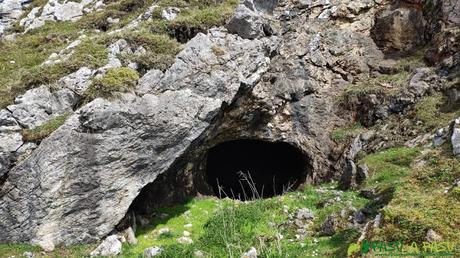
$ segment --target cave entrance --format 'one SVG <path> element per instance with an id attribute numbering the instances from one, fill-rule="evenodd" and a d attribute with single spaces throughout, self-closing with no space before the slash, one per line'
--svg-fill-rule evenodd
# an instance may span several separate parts
<path id="1" fill-rule="evenodd" d="M 283 194 L 285 191 L 297 188 L 300 184 L 304 182 L 307 174 L 307 161 L 305 155 L 297 148 L 290 144 L 283 142 L 271 142 L 256 140 L 232 140 L 220 144 L 210 149 L 207 154 L 206 165 L 206 171 L 205 169 L 207 183 L 212 186 L 215 195 L 222 198 L 227 197 L 235 199 L 245 200 L 257 198 L 266 198 Z"/>

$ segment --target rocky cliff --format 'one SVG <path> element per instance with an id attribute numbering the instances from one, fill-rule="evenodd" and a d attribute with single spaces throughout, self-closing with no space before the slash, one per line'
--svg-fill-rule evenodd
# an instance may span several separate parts
<path id="1" fill-rule="evenodd" d="M 297 185 L 341 180 L 345 188 L 355 184 L 355 159 L 361 150 L 377 150 L 399 144 L 422 144 L 434 134 L 430 131 L 402 132 L 388 136 L 378 131 L 355 138 L 351 144 L 334 141 L 334 129 L 357 121 L 369 128 L 396 115 L 407 116 L 422 97 L 448 91 L 451 96 L 457 96 L 460 65 L 460 2 L 456 0 L 443 1 L 401 0 L 394 1 L 374 0 L 341 1 L 337 0 L 245 0 L 240 2 L 225 20 L 202 26 L 180 18 L 188 10 L 166 5 L 140 5 L 125 22 L 113 9 L 94 34 L 87 28 L 69 37 L 68 42 L 38 65 L 49 70 L 78 58 L 79 48 L 92 41 L 103 46 L 102 63 L 85 60 L 53 81 L 43 80 L 29 83 L 0 111 L 0 242 L 31 242 L 51 250 L 55 245 L 94 242 L 109 234 L 139 206 L 152 206 L 199 194 L 214 194 L 204 175 L 207 151 L 220 143 L 242 139 L 289 143 L 305 156 L 304 172 Z M 40 5 L 23 1 L 6 0 L 0 3 L 0 33 L 4 42 L 18 42 L 24 36 L 52 23 L 76 26 L 111 8 L 110 1 L 50 1 Z M 138 33 L 145 33 L 142 26 L 149 26 L 149 33 L 156 33 L 164 22 L 171 24 L 167 35 L 175 41 L 165 48 L 172 48 L 180 42 L 179 52 L 169 63 L 151 68 L 135 57 L 145 55 L 157 46 L 143 44 Z M 53 132 L 37 140 L 26 135 L 64 116 L 66 121 Z M 104 84 L 108 80 L 109 85 L 121 85 L 106 97 Z M 123 81 L 106 79 L 116 70 L 115 78 L 129 78 Z M 170 58 L 162 53 L 153 53 L 163 61 Z M 137 76 L 128 76 L 133 70 Z"/>

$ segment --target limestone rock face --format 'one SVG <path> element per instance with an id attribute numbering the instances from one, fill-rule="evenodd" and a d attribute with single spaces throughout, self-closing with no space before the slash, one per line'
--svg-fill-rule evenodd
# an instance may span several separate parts
<path id="1" fill-rule="evenodd" d="M 405 52 L 417 47 L 428 34 L 450 39 L 446 31 L 431 25 L 420 28 L 418 22 L 434 24 L 416 8 L 404 5 L 391 8 L 387 2 L 376 0 L 290 0 L 284 1 L 242 0 L 234 16 L 224 28 L 215 28 L 197 35 L 186 44 L 171 67 L 165 71 L 151 70 L 140 79 L 134 91 L 110 100 L 97 99 L 75 110 L 76 104 L 92 79 L 110 68 L 124 66 L 118 55 L 145 51 L 121 38 L 109 46 L 109 63 L 95 71 L 84 67 L 58 81 L 56 90 L 43 86 L 28 91 L 5 110 L 0 110 L 0 242 L 31 242 L 51 250 L 55 245 L 94 242 L 110 234 L 128 215 L 137 218 L 132 209 L 138 204 L 148 207 L 148 202 L 158 202 L 159 193 L 167 192 L 165 199 L 174 193 L 191 189 L 197 193 L 210 194 L 202 174 L 207 151 L 218 144 L 231 140 L 246 139 L 288 143 L 305 155 L 305 174 L 299 183 L 317 183 L 332 179 L 339 180 L 343 174 L 350 187 L 359 178 L 367 177 L 363 167 L 356 168 L 353 160 L 371 137 L 362 135 L 345 153 L 338 153 L 330 135 L 335 127 L 350 122 L 337 102 L 342 93 L 362 78 L 392 73 L 395 69 L 385 59 L 386 50 Z M 401 91 L 390 99 L 367 93 L 358 99 L 360 110 L 355 113 L 368 125 L 393 113 L 401 113 L 422 97 L 439 87 L 439 77 L 434 68 L 413 70 L 407 85 L 401 86 Z M 32 10 L 22 24 L 28 28 L 41 25 L 46 19 L 75 20 L 81 15 L 81 7 L 92 7 L 92 0 L 76 2 L 51 0 L 56 5 Z M 37 146 L 22 142 L 22 128 L 33 128 L 64 112 L 73 112 L 67 122 Z M 435 51 L 433 56 L 440 55 L 448 72 L 455 69 L 457 59 L 453 57 L 458 45 L 441 41 L 442 51 Z M 344 220 L 336 216 L 327 220 L 323 228 L 324 234 L 331 236 Z M 444 12 L 451 0 L 432 9 L 438 19 L 447 16 L 453 25 L 458 17 Z M 122 29 L 128 29 L 142 21 L 151 19 L 153 7 Z M 27 158 L 19 160 L 11 153 L 31 153 Z M 454 132 L 454 147 L 460 144 L 460 132 Z M 420 29 L 426 33 L 423 37 L 415 33 Z M 79 41 L 74 41 L 68 46 L 75 46 Z"/>
<path id="2" fill-rule="evenodd" d="M 69 1 L 67 0 L 62 1 L 54 0 L 50 0 L 45 6 L 41 7 L 36 7 L 31 10 L 27 16 L 20 21 L 20 25 L 24 27 L 26 31 L 32 29 L 40 27 L 44 25 L 46 21 L 75 21 L 82 17 L 85 11 L 91 11 L 91 7 L 98 7 L 95 4 L 96 0 Z"/>
<path id="3" fill-rule="evenodd" d="M 31 2 L 30 0 L 5 0 L 0 2 L 0 38 L 8 28 L 18 19 L 19 19 L 22 14 L 22 10 L 23 6 L 24 6 Z"/>
<path id="4" fill-rule="evenodd" d="M 422 11 L 420 10 L 401 7 L 402 8 L 383 10 L 376 18 L 375 24 L 373 32 L 376 42 L 380 47 L 384 48 L 386 52 L 404 52 L 413 50 L 418 46 L 422 46 L 424 39 L 424 26 L 425 22 Z"/>
<path id="5" fill-rule="evenodd" d="M 239 35 L 243 38 L 251 39 L 261 37 L 266 35 L 270 36 L 272 33 L 270 26 L 268 22 L 269 16 L 277 5 L 279 0 L 269 0 L 265 1 L 253 0 L 245 0 L 238 6 L 234 16 L 231 20 L 226 26 L 229 31 L 235 33 Z"/>
<path id="6" fill-rule="evenodd" d="M 230 104 L 241 87 L 250 87 L 257 82 L 261 73 L 269 68 L 268 50 L 276 38 L 248 41 L 215 29 L 207 35 L 201 34 L 189 42 L 160 82 L 150 86 L 150 92 L 140 96 L 128 93 L 113 101 L 97 99 L 75 112 L 62 127 L 42 142 L 32 155 L 10 171 L 0 193 L 0 242 L 11 241 L 28 241 L 45 246 L 95 241 L 108 234 L 125 215 L 131 203 L 145 185 L 153 181 L 170 167 L 173 162 L 185 152 L 192 142 L 201 135 L 225 103 Z M 227 54 L 219 59 L 212 51 L 211 46 L 220 47 Z"/>
<path id="7" fill-rule="evenodd" d="M 104 256 L 102 257 L 109 256 L 115 256 L 121 254 L 122 244 L 116 235 L 111 235 L 104 240 L 93 252 L 90 253 L 91 257 L 96 256 Z"/>

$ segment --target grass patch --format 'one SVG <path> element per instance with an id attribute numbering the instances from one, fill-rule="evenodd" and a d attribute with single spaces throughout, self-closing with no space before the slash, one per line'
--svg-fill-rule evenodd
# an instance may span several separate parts
<path id="1" fill-rule="evenodd" d="M 336 128 L 332 131 L 331 138 L 333 140 L 337 143 L 342 143 L 347 142 L 352 138 L 357 136 L 357 135 L 365 130 L 363 126 L 358 122 L 342 127 Z"/>
<path id="2" fill-rule="evenodd" d="M 454 188 L 448 193 L 443 192 L 446 188 L 450 188 L 456 179 L 460 178 L 460 162 L 452 157 L 451 153 L 444 149 L 430 150 L 421 154 L 417 148 L 395 148 L 369 155 L 359 163 L 367 163 L 372 175 L 364 187 L 379 189 L 381 198 L 390 196 L 385 202 L 386 206 L 380 211 L 383 215 L 382 226 L 373 233 L 371 240 L 388 241 L 402 241 L 407 244 L 414 242 L 420 244 L 425 241 L 426 234 L 430 228 L 443 237 L 443 241 L 451 241 L 459 243 L 460 233 L 459 229 L 460 221 L 458 215 L 460 211 L 457 192 Z M 416 165 L 413 160 L 417 160 Z"/>
<path id="3" fill-rule="evenodd" d="M 436 93 L 435 95 L 429 96 L 424 97 L 415 105 L 413 119 L 423 122 L 423 130 L 427 132 L 431 131 L 434 129 L 441 128 L 449 124 L 450 120 L 451 121 L 460 115 L 460 111 L 456 110 L 451 111 L 446 108 L 447 98 L 441 93 Z"/>
<path id="4" fill-rule="evenodd" d="M 23 93 L 32 87 L 27 81 L 32 77 L 27 76 L 32 70 L 39 66 L 51 53 L 56 52 L 63 48 L 71 41 L 78 37 L 78 29 L 70 22 L 62 22 L 58 23 L 52 22 L 47 22 L 43 27 L 30 31 L 26 34 L 18 35 L 15 41 L 0 41 L 0 108 L 3 108 L 12 103 L 12 100 L 18 95 Z"/>
<path id="5" fill-rule="evenodd" d="M 64 114 L 59 116 L 51 119 L 44 124 L 33 129 L 26 129 L 22 130 L 22 132 L 23 140 L 27 142 L 39 142 L 50 135 L 53 132 L 65 123 L 65 122 L 70 115 L 70 113 L 66 113 Z"/>
<path id="6" fill-rule="evenodd" d="M 99 97 L 105 98 L 109 98 L 113 97 L 119 93 L 132 91 L 136 85 L 139 79 L 139 75 L 136 71 L 129 68 L 121 67 L 123 68 L 113 68 L 107 71 L 107 73 L 100 78 L 96 78 L 88 88 L 84 95 L 86 100 L 89 101 Z"/>
<path id="7" fill-rule="evenodd" d="M 179 34 L 191 34 L 206 30 L 212 27 L 222 25 L 232 16 L 235 9 L 239 2 L 238 0 L 224 0 L 216 1 L 212 0 L 198 1 L 179 1 L 181 0 L 171 1 L 163 0 L 158 3 L 159 7 L 154 13 L 155 20 L 150 23 L 151 30 L 160 33 L 166 33 L 177 38 L 185 37 Z M 172 21 L 166 21 L 161 19 L 161 11 L 170 6 L 179 7 L 181 11 L 177 18 Z"/>
<path id="8" fill-rule="evenodd" d="M 344 93 L 340 97 L 340 102 L 344 103 L 351 102 L 353 99 L 366 96 L 370 94 L 385 95 L 390 95 L 395 94 L 405 87 L 407 86 L 412 74 L 409 72 L 403 71 L 397 74 L 387 75 L 382 75 L 375 77 L 365 78 L 347 88 Z"/>
<path id="9" fill-rule="evenodd" d="M 358 196 L 357 192 L 344 192 L 335 190 L 335 184 L 319 187 L 309 186 L 297 192 L 292 192 L 285 195 L 257 201 L 241 202 L 228 199 L 211 199 L 193 200 L 183 205 L 165 208 L 154 211 L 158 216 L 152 222 L 151 226 L 141 229 L 138 234 L 139 244 L 135 246 L 124 246 L 123 257 L 137 257 L 146 247 L 161 246 L 165 249 L 160 257 L 193 257 L 193 253 L 198 250 L 211 257 L 240 257 L 242 253 L 247 251 L 252 247 L 256 247 L 260 257 L 311 257 L 315 251 L 321 257 L 343 257 L 349 242 L 356 240 L 357 232 L 352 230 L 345 230 L 332 237 L 319 237 L 310 236 L 303 240 L 296 239 L 296 229 L 284 224 L 288 219 L 289 214 L 293 214 L 300 208 L 307 207 L 312 210 L 315 215 L 315 219 L 311 228 L 313 232 L 329 214 L 353 206 L 358 208 L 366 206 L 367 200 Z M 189 245 L 178 244 L 177 239 L 182 235 L 184 230 L 190 232 L 193 243 Z M 337 202 L 325 207 L 319 207 L 317 204 L 338 196 L 342 197 L 343 202 Z M 158 235 L 159 230 L 167 227 L 170 230 L 168 234 Z M 193 224 L 188 228 L 184 228 L 188 224 Z M 161 214 L 169 214 L 163 218 Z"/>
<path id="10" fill-rule="evenodd" d="M 420 151 L 415 148 L 408 148 L 403 147 L 399 148 L 394 148 L 373 154 L 371 154 L 360 160 L 358 164 L 366 164 L 369 169 L 370 177 L 365 184 L 366 187 L 378 187 L 380 188 L 395 187 L 400 184 L 411 171 L 410 167 L 415 158 L 419 155 Z"/>

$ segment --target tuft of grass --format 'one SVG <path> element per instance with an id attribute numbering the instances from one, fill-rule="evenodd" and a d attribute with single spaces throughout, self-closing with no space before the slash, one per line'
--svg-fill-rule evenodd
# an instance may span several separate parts
<path id="1" fill-rule="evenodd" d="M 380 188 L 394 187 L 400 184 L 411 171 L 410 168 L 411 164 L 420 152 L 418 148 L 409 148 L 402 147 L 398 148 L 392 148 L 373 154 L 371 154 L 360 160 L 358 164 L 366 164 L 369 169 L 370 177 L 365 184 L 366 187 L 374 187 L 378 186 Z"/>
<path id="2" fill-rule="evenodd" d="M 212 0 L 198 1 L 180 1 L 182 0 L 171 1 L 163 0 L 158 3 L 159 7 L 154 13 L 155 20 L 151 24 L 152 31 L 162 33 L 166 33 L 177 38 L 181 38 L 180 34 L 191 34 L 189 36 L 198 32 L 203 31 L 215 26 L 221 26 L 230 18 L 239 2 L 238 0 L 222 0 L 216 1 Z M 161 19 L 161 11 L 166 8 L 171 6 L 179 7 L 181 11 L 177 18 L 172 21 L 166 21 Z"/>
<path id="3" fill-rule="evenodd" d="M 385 95 L 391 95 L 396 93 L 408 85 L 408 83 L 412 74 L 406 71 L 401 72 L 396 74 L 388 75 L 384 74 L 376 77 L 365 78 L 347 88 L 344 93 L 340 97 L 340 101 L 345 103 L 349 102 L 355 98 L 366 96 L 370 94 Z"/>
<path id="4" fill-rule="evenodd" d="M 70 115 L 70 113 L 66 113 L 62 115 L 61 115 L 50 120 L 44 124 L 33 129 L 26 129 L 22 130 L 22 132 L 23 140 L 27 142 L 39 142 L 50 135 L 53 132 L 65 123 L 65 122 Z"/>
<path id="5" fill-rule="evenodd" d="M 89 101 L 99 97 L 105 98 L 109 98 L 114 97 L 117 93 L 128 92 L 134 89 L 139 79 L 139 75 L 136 71 L 125 67 L 120 68 L 113 68 L 107 71 L 107 73 L 100 78 L 95 79 L 84 94 L 87 101 Z"/>
<path id="6" fill-rule="evenodd" d="M 352 138 L 357 136 L 360 133 L 364 131 L 364 127 L 358 122 L 344 126 L 344 127 L 335 128 L 332 132 L 331 135 L 331 139 L 335 141 L 337 143 L 342 143 L 346 142 Z"/>
<path id="7" fill-rule="evenodd" d="M 423 122 L 423 130 L 428 132 L 438 128 L 443 127 L 451 121 L 460 115 L 460 111 L 456 110 L 451 111 L 445 108 L 445 104 L 447 103 L 447 99 L 445 97 L 442 93 L 436 93 L 435 95 L 423 97 L 419 102 L 417 102 L 414 108 L 414 113 L 413 118 L 419 121 Z"/>

